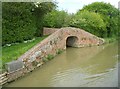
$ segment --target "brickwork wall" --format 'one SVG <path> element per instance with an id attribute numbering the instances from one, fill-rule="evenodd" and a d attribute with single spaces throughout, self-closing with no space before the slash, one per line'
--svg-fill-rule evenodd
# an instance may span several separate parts
<path id="1" fill-rule="evenodd" d="M 60 29 L 58 28 L 50 28 L 44 27 L 43 34 L 44 35 L 49 35 L 57 31 L 58 30 Z"/>

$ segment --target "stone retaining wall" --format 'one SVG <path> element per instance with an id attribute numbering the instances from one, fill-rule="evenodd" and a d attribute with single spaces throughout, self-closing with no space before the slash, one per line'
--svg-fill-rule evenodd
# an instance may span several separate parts
<path id="1" fill-rule="evenodd" d="M 0 86 L 8 82 L 7 72 L 2 73 L 4 74 L 0 74 Z"/>

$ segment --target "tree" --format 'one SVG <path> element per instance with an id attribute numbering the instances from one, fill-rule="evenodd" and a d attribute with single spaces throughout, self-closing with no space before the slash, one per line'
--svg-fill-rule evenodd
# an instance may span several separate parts
<path id="1" fill-rule="evenodd" d="M 53 27 L 60 28 L 64 26 L 66 15 L 67 17 L 67 12 L 63 11 L 53 10 L 53 11 L 47 14 L 46 15 L 44 19 L 44 26 L 47 27 Z"/>
<path id="2" fill-rule="evenodd" d="M 19 42 L 23 42 L 24 40 L 28 40 L 32 39 L 36 36 L 40 36 L 41 33 L 42 35 L 43 19 L 45 14 L 49 12 L 54 8 L 55 8 L 56 4 L 52 2 L 48 2 L 38 3 L 37 4 L 32 2 L 4 2 L 2 6 L 2 12 L 3 10 L 2 15 L 2 43 L 3 45 L 11 43 Z"/>
<path id="3" fill-rule="evenodd" d="M 36 30 L 35 23 L 33 19 L 33 17 L 31 11 L 34 6 L 34 4 L 33 3 L 19 2 L 5 2 L 3 3 L 2 4 L 2 44 L 4 45 L 9 43 L 20 42 L 24 41 L 25 40 L 32 39 L 34 36 Z"/>
<path id="4" fill-rule="evenodd" d="M 118 11 L 119 13 L 118 9 L 111 5 L 112 4 L 101 2 L 95 2 L 86 6 L 84 6 L 82 10 L 79 10 L 79 12 L 82 11 L 87 10 L 91 12 L 99 13 L 102 17 L 102 18 L 106 24 L 107 33 L 107 37 L 117 36 L 118 30 L 117 32 L 118 26 Z"/>
<path id="5" fill-rule="evenodd" d="M 106 25 L 100 15 L 97 13 L 86 11 L 80 11 L 82 12 L 78 12 L 75 16 L 71 21 L 71 22 L 70 26 L 75 27 L 77 27 L 85 30 L 91 33 L 100 37 L 104 37 L 107 35 L 102 33 L 106 33 Z"/>
<path id="6" fill-rule="evenodd" d="M 41 3 L 37 3 L 35 4 L 36 6 L 34 9 L 33 13 L 35 18 L 37 30 L 36 32 L 36 36 L 42 36 L 43 30 L 43 21 L 44 17 L 47 13 L 52 11 L 52 10 L 56 8 L 56 2 L 43 2 Z"/>

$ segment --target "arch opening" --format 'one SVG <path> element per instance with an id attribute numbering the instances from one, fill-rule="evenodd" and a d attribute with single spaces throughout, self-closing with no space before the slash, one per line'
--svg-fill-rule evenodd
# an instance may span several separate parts
<path id="1" fill-rule="evenodd" d="M 67 38 L 66 42 L 66 46 L 69 47 L 76 47 L 76 46 L 78 39 L 76 36 L 71 36 Z"/>

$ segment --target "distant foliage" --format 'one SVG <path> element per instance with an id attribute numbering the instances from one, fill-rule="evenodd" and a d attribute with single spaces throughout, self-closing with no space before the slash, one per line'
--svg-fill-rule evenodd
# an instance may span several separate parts
<path id="1" fill-rule="evenodd" d="M 100 37 L 105 37 L 106 34 L 103 33 L 106 33 L 106 25 L 100 15 L 96 13 L 87 11 L 82 11 L 78 13 L 77 13 L 73 19 L 72 18 L 70 26 L 75 27 L 81 28 L 91 33 Z"/>
<path id="2" fill-rule="evenodd" d="M 69 26 L 69 22 L 70 22 L 72 16 L 70 15 L 68 15 L 68 13 L 64 11 L 53 10 L 53 11 L 47 14 L 46 15 L 44 19 L 44 26 L 47 27 L 52 27 L 59 28 L 67 26 Z"/>
<path id="3" fill-rule="evenodd" d="M 91 12 L 99 13 L 102 17 L 103 20 L 106 25 L 106 33 L 107 31 L 106 35 L 107 33 L 107 37 L 113 37 L 118 35 L 118 16 L 119 10 L 110 4 L 109 3 L 99 2 L 95 2 L 93 3 L 83 7 L 83 9 L 81 9 L 78 13 L 82 11 L 87 10 Z"/>
<path id="4" fill-rule="evenodd" d="M 116 8 L 110 4 L 109 3 L 99 2 L 95 2 L 91 4 L 85 6 L 81 9 L 75 14 L 70 14 L 64 11 L 62 11 L 54 10 L 46 15 L 44 19 L 44 26 L 49 27 L 54 27 L 59 28 L 63 27 L 70 26 L 81 28 L 87 31 L 100 37 L 117 37 L 118 35 L 118 31 L 120 32 L 118 29 L 119 23 L 118 24 L 118 19 L 119 15 L 118 14 L 120 11 Z"/>

